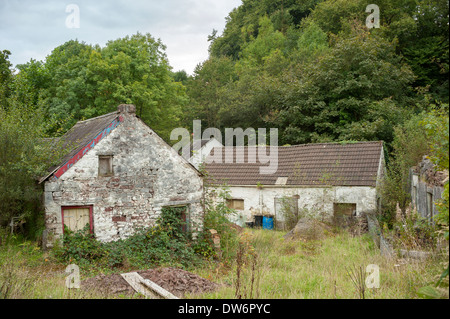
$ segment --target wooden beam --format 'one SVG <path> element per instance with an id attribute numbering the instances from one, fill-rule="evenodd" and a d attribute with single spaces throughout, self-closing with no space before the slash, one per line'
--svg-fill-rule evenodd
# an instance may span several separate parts
<path id="1" fill-rule="evenodd" d="M 134 290 L 139 293 L 149 298 L 154 299 L 180 299 L 169 292 L 152 281 L 145 279 L 136 272 L 129 272 L 131 273 L 120 274 Z"/>

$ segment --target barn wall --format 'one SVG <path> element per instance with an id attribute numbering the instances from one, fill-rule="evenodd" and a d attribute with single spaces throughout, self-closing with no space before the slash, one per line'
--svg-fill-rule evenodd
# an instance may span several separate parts
<path id="1" fill-rule="evenodd" d="M 123 122 L 86 154 L 58 179 L 45 182 L 46 227 L 50 235 L 49 246 L 53 239 L 60 237 L 63 231 L 61 212 L 61 206 L 78 206 L 93 205 L 93 220 L 95 236 L 104 242 L 126 238 L 138 227 L 153 226 L 163 207 L 173 205 L 189 205 L 189 220 L 191 227 L 202 226 L 202 218 L 203 212 L 201 202 L 203 194 L 203 182 L 197 171 L 178 155 L 174 150 L 133 114 L 125 113 Z M 98 175 L 99 155 L 113 155 L 113 176 L 103 177 Z"/>
<path id="2" fill-rule="evenodd" d="M 364 212 L 375 211 L 377 203 L 377 193 L 375 187 L 274 187 L 266 186 L 261 189 L 254 187 L 229 186 L 228 189 L 232 198 L 240 199 L 244 199 L 244 210 L 239 212 L 232 220 L 240 225 L 244 225 L 246 221 L 252 221 L 254 215 L 269 214 L 275 216 L 276 220 L 282 222 L 284 219 L 280 211 L 275 208 L 275 198 L 280 198 L 284 196 L 298 196 L 298 208 L 300 212 L 316 215 L 322 214 L 326 218 L 333 216 L 333 203 L 356 203 L 356 210 L 358 215 Z"/>

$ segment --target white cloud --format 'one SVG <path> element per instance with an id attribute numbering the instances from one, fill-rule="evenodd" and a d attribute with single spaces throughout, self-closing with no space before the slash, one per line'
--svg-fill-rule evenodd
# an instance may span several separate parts
<path id="1" fill-rule="evenodd" d="M 108 0 L 95 1 L 81 0 L 69 0 L 65 2 L 53 0 L 36 1 L 28 0 L 0 0 L 0 50 L 8 49 L 12 54 L 9 58 L 14 65 L 28 62 L 31 58 L 42 61 L 56 47 L 73 38 L 91 44 L 105 45 L 107 41 L 112 40 L 136 33 L 149 33 L 156 38 L 160 38 L 167 47 L 166 51 L 170 64 L 174 70 L 184 69 L 191 74 L 196 65 L 208 58 L 208 47 L 207 36 L 215 29 L 222 31 L 225 25 L 225 18 L 232 9 L 240 5 L 241 0 L 154 0 L 150 1 L 138 0 L 131 1 L 121 0 L 112 1 Z M 67 29 L 65 22 L 68 15 L 65 10 L 68 4 L 76 4 L 80 10 L 80 29 Z"/>

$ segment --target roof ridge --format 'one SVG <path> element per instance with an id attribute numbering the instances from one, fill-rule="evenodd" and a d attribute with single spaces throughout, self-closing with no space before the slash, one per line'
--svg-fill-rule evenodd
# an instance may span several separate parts
<path id="1" fill-rule="evenodd" d="M 118 110 L 113 112 L 105 114 L 95 117 L 84 120 L 78 121 L 77 122 L 75 125 L 79 123 L 84 123 L 94 120 L 105 117 L 110 116 L 114 114 L 119 114 Z"/>
<path id="2" fill-rule="evenodd" d="M 366 141 L 346 142 L 338 142 L 340 141 L 335 142 L 331 142 L 313 143 L 306 143 L 302 144 L 290 145 L 280 146 L 283 147 L 298 147 L 302 146 L 321 145 L 344 145 L 363 144 L 380 144 L 384 142 L 381 140 L 377 141 Z"/>
<path id="3" fill-rule="evenodd" d="M 381 141 L 368 141 L 348 142 L 349 143 L 343 142 L 333 142 L 313 143 L 309 143 L 290 145 L 283 145 L 271 146 L 274 147 L 286 148 L 297 147 L 303 147 L 317 145 L 343 145 L 364 144 L 381 144 L 384 142 L 380 140 Z M 236 145 L 238 146 L 233 145 L 232 144 L 231 147 L 237 148 L 237 147 L 241 148 L 256 147 L 269 147 L 272 145 Z M 227 147 L 225 146 L 230 147 L 230 146 L 225 145 L 222 146 Z"/>

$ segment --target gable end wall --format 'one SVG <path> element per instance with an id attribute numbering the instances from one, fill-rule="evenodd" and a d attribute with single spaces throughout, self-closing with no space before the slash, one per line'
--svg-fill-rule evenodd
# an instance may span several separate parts
<path id="1" fill-rule="evenodd" d="M 203 182 L 200 174 L 181 157 L 152 130 L 132 114 L 123 114 L 124 121 L 57 179 L 51 178 L 45 182 L 45 196 L 46 226 L 49 240 L 47 246 L 51 246 L 55 239 L 60 237 L 63 232 L 61 206 L 93 206 L 93 225 L 96 238 L 106 242 L 125 238 L 132 234 L 137 227 L 146 227 L 154 225 L 161 212 L 162 207 L 173 205 L 189 205 L 189 220 L 191 228 L 202 227 L 202 216 L 203 212 L 201 201 L 203 194 Z M 98 176 L 98 155 L 113 155 L 113 176 L 104 177 Z"/>

